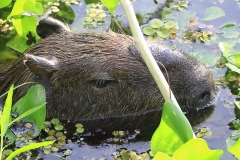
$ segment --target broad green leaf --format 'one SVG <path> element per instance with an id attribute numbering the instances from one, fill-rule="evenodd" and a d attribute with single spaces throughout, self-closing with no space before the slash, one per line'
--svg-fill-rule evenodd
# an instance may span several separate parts
<path id="1" fill-rule="evenodd" d="M 225 16 L 225 15 L 224 11 L 220 8 L 215 6 L 214 6 L 207 8 L 204 12 L 204 16 L 203 20 L 213 20 L 219 18 L 223 16 Z"/>
<path id="2" fill-rule="evenodd" d="M 164 116 L 162 113 L 162 116 L 160 124 L 153 134 L 151 140 L 150 144 L 151 150 L 153 155 L 155 155 L 159 152 L 162 152 L 170 156 L 174 155 L 173 154 L 183 143 L 172 129 L 168 126 L 164 120 L 167 115 Z M 166 114 L 165 112 L 164 114 Z"/>
<path id="3" fill-rule="evenodd" d="M 19 100 L 13 107 L 12 110 L 16 111 L 20 115 L 24 114 L 24 113 L 33 108 L 41 106 L 41 105 L 46 103 L 46 95 L 44 87 L 42 85 L 38 84 L 33 86 L 27 91 L 26 95 Z M 46 107 L 42 107 L 42 108 L 29 115 L 23 118 L 26 120 L 32 121 L 35 122 L 36 125 L 38 129 L 38 132 L 40 132 L 44 125 L 44 123 L 46 115 Z"/>
<path id="4" fill-rule="evenodd" d="M 201 138 L 194 138 L 196 139 L 192 139 L 183 145 L 174 153 L 173 158 L 176 160 L 217 160 L 222 156 L 223 152 L 222 150 L 210 150 L 205 140 Z"/>
<path id="5" fill-rule="evenodd" d="M 22 53 L 31 46 L 28 46 L 26 42 L 27 40 L 27 39 L 22 37 L 18 35 L 15 35 L 14 37 L 9 40 L 9 42 L 5 45 L 7 46 L 21 53 Z"/>
<path id="6" fill-rule="evenodd" d="M 14 141 L 15 141 L 16 137 L 14 133 L 9 129 L 7 129 L 6 134 L 7 137 L 10 142 L 11 145 Z"/>
<path id="7" fill-rule="evenodd" d="M 225 57 L 228 62 L 239 68 L 240 68 L 240 53 L 237 53 L 233 54 L 227 57 Z"/>
<path id="8" fill-rule="evenodd" d="M 46 107 L 46 103 L 43 104 L 37 107 L 31 109 L 25 112 L 19 116 L 11 122 L 10 121 L 9 126 L 10 126 L 14 123 L 29 115 L 35 112 L 43 107 Z"/>
<path id="9" fill-rule="evenodd" d="M 9 40 L 9 41 L 6 45 L 11 48 L 21 53 L 22 53 L 31 46 L 27 45 L 27 40 L 28 40 L 26 36 L 30 31 L 33 37 L 35 37 L 37 43 L 40 39 L 36 32 L 36 28 L 38 21 L 35 17 L 24 16 L 23 18 L 19 19 L 12 19 L 13 26 L 15 27 L 18 34 Z"/>
<path id="10" fill-rule="evenodd" d="M 23 14 L 21 13 L 23 12 L 31 12 L 37 14 L 42 14 L 43 10 L 43 7 L 41 3 L 40 2 L 36 2 L 36 0 L 17 0 L 14 5 L 12 11 L 7 18 L 8 19 L 9 19 L 14 16 L 17 15 Z"/>
<path id="11" fill-rule="evenodd" d="M 24 16 L 23 18 L 19 19 L 13 19 L 12 22 L 14 26 L 15 27 L 18 34 L 19 35 L 25 37 L 26 37 L 27 33 L 30 31 L 31 31 L 33 36 L 36 36 L 37 39 L 38 37 L 36 33 L 36 27 L 38 23 L 38 20 L 34 17 Z"/>
<path id="12" fill-rule="evenodd" d="M 0 8 L 3 8 L 7 6 L 11 3 L 12 0 L 1 0 L 0 3 Z"/>
<path id="13" fill-rule="evenodd" d="M 240 146 L 240 138 L 239 138 L 236 144 L 228 148 L 227 150 L 231 153 L 236 157 L 239 159 L 240 159 L 240 154 L 239 150 Z"/>
<path id="14" fill-rule="evenodd" d="M 183 144 L 189 140 L 193 138 L 193 135 L 191 126 L 184 114 L 171 102 L 165 102 L 163 106 L 162 116 L 161 121 L 159 126 L 154 133 L 151 140 L 151 148 L 153 155 L 157 154 L 158 151 L 162 152 L 170 156 Z"/>
<path id="15" fill-rule="evenodd" d="M 11 115 L 12 101 L 13 91 L 14 85 L 11 85 L 11 86 L 8 93 L 5 103 L 1 118 L 1 140 L 4 140 L 2 139 L 6 132 L 8 128 L 8 125 L 11 121 Z"/>
<path id="16" fill-rule="evenodd" d="M 169 37 L 169 35 L 170 33 L 168 28 L 161 28 L 156 31 L 156 32 L 161 38 L 165 38 Z"/>
<path id="17" fill-rule="evenodd" d="M 240 100 L 239 102 L 236 98 L 234 101 L 234 102 L 238 108 L 239 110 L 240 108 Z M 239 123 L 239 128 L 236 129 L 240 129 L 240 125 Z"/>
<path id="18" fill-rule="evenodd" d="M 164 24 L 161 20 L 157 19 L 154 19 L 151 23 L 151 27 L 154 28 L 159 28 L 163 26 L 164 26 Z"/>
<path id="19" fill-rule="evenodd" d="M 57 12 L 57 16 L 61 16 L 58 18 L 65 19 L 63 20 L 69 23 L 67 24 L 70 24 L 74 21 L 75 17 L 75 15 L 74 10 L 69 6 L 65 4 L 67 3 L 60 1 L 59 0 L 60 6 L 58 8 L 60 11 Z"/>
<path id="20" fill-rule="evenodd" d="M 240 69 L 233 65 L 229 63 L 224 64 L 231 70 L 240 74 Z"/>
<path id="21" fill-rule="evenodd" d="M 231 48 L 226 44 L 222 42 L 220 42 L 219 45 L 219 47 L 222 53 L 223 57 L 227 57 L 231 54 L 230 53 Z"/>
<path id="22" fill-rule="evenodd" d="M 175 160 L 164 153 L 160 152 L 156 152 L 158 153 L 154 156 L 153 160 Z"/>
<path id="23" fill-rule="evenodd" d="M 53 144 L 53 141 L 47 141 L 45 142 L 33 143 L 26 146 L 20 148 L 11 153 L 6 159 L 7 160 L 12 160 L 14 157 L 23 152 L 28 151 L 32 149 L 35 149 L 40 147 L 47 146 Z"/>
<path id="24" fill-rule="evenodd" d="M 40 2 L 36 2 L 36 0 L 27 0 L 23 7 L 23 10 L 26 11 L 31 12 L 37 14 L 42 14 L 43 12 L 43 7 L 41 3 Z"/>
<path id="25" fill-rule="evenodd" d="M 101 0 L 101 1 L 104 5 L 105 6 L 106 6 L 112 15 L 113 15 L 116 8 L 119 2 L 119 0 Z"/>
<path id="26" fill-rule="evenodd" d="M 221 32 L 222 30 L 223 34 L 220 35 L 223 36 L 225 38 L 238 38 L 240 33 L 240 29 L 236 26 L 232 26 L 234 27 L 226 27 L 221 29 Z"/>
<path id="27" fill-rule="evenodd" d="M 172 128 L 175 133 L 176 133 L 183 143 L 185 143 L 191 139 L 193 138 L 193 133 L 192 128 L 188 120 L 182 112 L 182 111 L 177 108 L 174 104 L 175 103 L 169 102 L 165 102 L 163 107 L 164 107 L 163 113 L 164 111 L 166 115 L 164 120 L 170 128 Z"/>

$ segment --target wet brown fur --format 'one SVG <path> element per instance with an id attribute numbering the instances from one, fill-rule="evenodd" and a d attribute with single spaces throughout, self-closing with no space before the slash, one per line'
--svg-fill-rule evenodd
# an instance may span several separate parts
<path id="1" fill-rule="evenodd" d="M 47 117 L 53 117 L 75 119 L 102 119 L 108 117 L 112 117 L 132 115 L 140 115 L 150 111 L 161 109 L 163 102 L 163 98 L 134 44 L 131 40 L 120 34 L 101 32 L 83 32 L 77 33 L 64 31 L 63 33 L 49 36 L 30 49 L 13 64 L 0 70 L 0 94 L 6 92 L 11 84 L 19 85 L 25 82 L 37 82 L 45 86 L 47 93 Z M 150 48 L 156 60 L 164 64 L 168 71 L 170 78 L 172 90 L 181 106 L 186 107 L 198 108 L 206 104 L 209 100 L 213 99 L 215 89 L 212 75 L 206 68 L 195 60 L 187 55 L 162 44 L 153 44 L 149 43 Z M 29 55 L 39 56 L 49 60 L 56 60 L 57 63 L 52 66 L 35 65 L 29 57 Z M 30 85 L 26 85 L 14 91 L 14 102 L 24 95 Z M 208 100 L 201 102 L 198 99 L 204 89 L 208 90 L 210 95 Z M 106 87 L 99 88 L 95 85 L 96 81 L 107 80 L 110 82 Z"/>

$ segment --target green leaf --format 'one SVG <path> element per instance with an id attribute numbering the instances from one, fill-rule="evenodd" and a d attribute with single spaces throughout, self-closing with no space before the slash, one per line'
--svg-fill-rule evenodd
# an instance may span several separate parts
<path id="1" fill-rule="evenodd" d="M 240 159 L 240 154 L 239 150 L 240 146 L 240 138 L 239 138 L 236 144 L 228 148 L 227 150 L 231 153 L 236 157 L 239 159 Z"/>
<path id="2" fill-rule="evenodd" d="M 17 0 L 14 4 L 12 11 L 7 18 L 8 19 L 9 19 L 14 16 L 17 15 L 23 14 L 21 13 L 23 12 L 31 12 L 37 14 L 42 14 L 43 12 L 43 7 L 41 3 L 40 2 L 36 2 L 36 0 Z"/>
<path id="3" fill-rule="evenodd" d="M 151 140 L 151 148 L 153 155 L 157 154 L 159 151 L 164 153 L 170 156 L 183 144 L 189 140 L 193 138 L 193 135 L 191 126 L 184 114 L 171 102 L 165 102 L 163 106 L 162 116 L 161 121 L 159 126 L 154 133 Z"/>
<path id="4" fill-rule="evenodd" d="M 16 111 L 20 116 L 29 110 L 30 110 L 36 107 L 38 107 L 44 104 L 44 106 L 45 106 L 46 100 L 46 95 L 44 87 L 42 85 L 38 84 L 33 86 L 27 91 L 26 95 L 19 100 L 13 107 L 12 110 Z M 47 107 L 43 107 L 42 108 L 31 114 L 23 118 L 26 120 L 32 121 L 35 122 L 36 125 L 38 129 L 38 131 L 39 133 L 44 126 L 44 123 L 46 115 L 46 108 Z"/>
<path id="5" fill-rule="evenodd" d="M 149 41 L 153 42 L 157 42 L 160 37 L 156 34 L 152 34 L 154 35 L 149 35 L 147 39 Z"/>
<path id="6" fill-rule="evenodd" d="M 9 41 L 6 45 L 11 48 L 21 53 L 22 53 L 31 46 L 27 45 L 27 40 L 28 40 L 26 36 L 29 32 L 30 31 L 33 37 L 35 37 L 37 43 L 40 39 L 36 32 L 36 28 L 38 21 L 35 17 L 24 16 L 23 18 L 19 19 L 12 19 L 13 26 L 15 27 L 18 34 L 9 40 Z"/>
<path id="7" fill-rule="evenodd" d="M 169 21 L 165 23 L 165 28 L 171 28 L 176 24 L 172 21 Z"/>
<path id="8" fill-rule="evenodd" d="M 181 1 L 178 3 L 182 6 L 187 7 L 188 5 L 189 4 L 185 1 Z"/>
<path id="9" fill-rule="evenodd" d="M 10 89 L 9 89 L 7 97 L 5 103 L 3 111 L 1 117 L 0 123 L 1 127 L 1 132 L 0 132 L 1 134 L 0 144 L 1 142 L 0 147 L 0 158 L 2 158 L 3 146 L 4 136 L 7 131 L 8 127 L 8 125 L 11 121 L 11 113 L 12 101 L 13 91 L 14 85 L 11 85 Z"/>
<path id="10" fill-rule="evenodd" d="M 175 160 L 164 153 L 160 152 L 156 152 L 158 153 L 154 156 L 153 160 Z"/>
<path id="11" fill-rule="evenodd" d="M 204 16 L 203 20 L 213 20 L 219 18 L 223 16 L 225 16 L 225 15 L 224 11 L 220 8 L 215 6 L 214 6 L 207 8 L 204 12 Z"/>
<path id="12" fill-rule="evenodd" d="M 7 137 L 10 142 L 11 145 L 16 139 L 16 137 L 14 133 L 9 129 L 7 129 L 6 134 Z"/>
<path id="13" fill-rule="evenodd" d="M 146 35 L 153 35 L 154 34 L 156 30 L 151 27 L 144 27 L 143 29 L 143 33 Z"/>
<path id="14" fill-rule="evenodd" d="M 154 19 L 151 23 L 151 27 L 154 28 L 159 28 L 163 26 L 164 26 L 164 24 L 161 20 L 157 19 Z"/>
<path id="15" fill-rule="evenodd" d="M 116 8 L 119 2 L 119 0 L 101 0 L 101 1 L 104 5 L 105 6 L 106 6 L 112 15 L 113 15 Z"/>
<path id="16" fill-rule="evenodd" d="M 9 126 L 10 126 L 14 123 L 29 115 L 35 112 L 43 107 L 46 107 L 46 103 L 43 104 L 37 107 L 31 109 L 25 112 L 19 116 L 11 122 L 10 121 Z"/>
<path id="17" fill-rule="evenodd" d="M 234 26 L 232 27 L 226 27 L 221 29 L 221 32 L 222 30 L 223 34 L 220 34 L 225 38 L 238 38 L 240 33 L 239 34 L 240 31 L 238 27 Z"/>
<path id="18" fill-rule="evenodd" d="M 0 8 L 3 8 L 7 6 L 11 3 L 12 0 L 1 0 L 0 3 Z"/>
<path id="19" fill-rule="evenodd" d="M 224 29 L 222 28 L 227 28 L 235 26 L 235 24 L 226 24 L 220 28 Z"/>
<path id="20" fill-rule="evenodd" d="M 5 103 L 3 112 L 1 118 L 1 141 L 4 140 L 2 139 L 8 128 L 8 125 L 11 121 L 11 115 L 12 101 L 13 91 L 14 85 L 11 85 L 11 86 L 8 93 Z"/>
<path id="21" fill-rule="evenodd" d="M 169 31 L 172 33 L 177 33 L 178 30 L 175 28 L 169 28 Z"/>
<path id="22" fill-rule="evenodd" d="M 225 57 L 225 58 L 229 56 L 230 54 L 231 48 L 226 44 L 222 42 L 220 42 L 219 45 L 219 47 L 222 53 L 223 57 Z"/>
<path id="23" fill-rule="evenodd" d="M 165 38 L 169 37 L 169 35 L 170 33 L 168 28 L 161 28 L 156 31 L 156 32 L 161 38 Z"/>
<path id="24" fill-rule="evenodd" d="M 239 68 L 240 68 L 240 53 L 236 53 L 231 55 L 227 57 L 226 56 L 226 60 L 235 66 Z"/>
<path id="25" fill-rule="evenodd" d="M 19 154 L 23 152 L 28 151 L 32 149 L 38 148 L 43 146 L 47 146 L 53 144 L 53 141 L 45 141 L 47 142 L 33 143 L 28 145 L 20 148 L 11 153 L 6 159 L 6 160 L 10 160 L 12 159 Z"/>
<path id="26" fill-rule="evenodd" d="M 162 15 L 162 19 L 166 19 L 166 16 L 170 14 L 174 11 L 174 8 L 169 8 L 171 9 L 165 10 L 163 11 Z"/>
<path id="27" fill-rule="evenodd" d="M 224 64 L 231 70 L 240 74 L 240 69 L 233 65 L 229 63 Z"/>
<path id="28" fill-rule="evenodd" d="M 223 152 L 222 150 L 210 150 L 205 140 L 201 138 L 194 138 L 196 139 L 192 139 L 183 145 L 174 153 L 173 158 L 177 160 L 217 160 L 222 156 Z"/>
<path id="29" fill-rule="evenodd" d="M 31 12 L 37 14 L 42 14 L 43 12 L 43 7 L 41 3 L 40 2 L 36 2 L 36 0 L 27 0 L 25 4 L 24 2 L 23 9 L 25 11 Z"/>
<path id="30" fill-rule="evenodd" d="M 163 107 L 165 111 L 164 111 L 166 115 L 164 120 L 170 128 L 172 128 L 175 133 L 176 133 L 183 143 L 185 143 L 194 137 L 193 136 L 192 128 L 188 120 L 182 112 L 178 107 L 173 104 L 175 103 L 170 102 L 166 101 L 168 102 L 165 102 Z"/>

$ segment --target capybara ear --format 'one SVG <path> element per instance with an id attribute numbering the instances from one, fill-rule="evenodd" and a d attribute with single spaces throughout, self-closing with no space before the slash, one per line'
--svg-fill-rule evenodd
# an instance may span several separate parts
<path id="1" fill-rule="evenodd" d="M 33 72 L 40 72 L 38 71 L 45 72 L 51 72 L 55 70 L 59 67 L 59 63 L 57 58 L 53 57 L 41 57 L 29 54 L 25 54 L 26 60 L 25 59 L 24 64 Z"/>
<path id="2" fill-rule="evenodd" d="M 65 24 L 60 21 L 49 17 L 45 17 L 40 20 L 38 26 L 37 24 L 36 30 L 37 34 L 42 38 L 45 38 L 53 34 L 59 34 L 63 32 L 64 31 L 70 31 L 69 27 L 65 25 Z"/>

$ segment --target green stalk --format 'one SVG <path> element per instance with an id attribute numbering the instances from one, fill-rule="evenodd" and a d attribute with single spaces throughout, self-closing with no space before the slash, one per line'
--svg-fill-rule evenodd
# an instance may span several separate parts
<path id="1" fill-rule="evenodd" d="M 164 76 L 151 53 L 148 47 L 145 39 L 141 31 L 133 9 L 132 4 L 130 1 L 131 0 L 120 0 L 120 2 L 122 6 L 123 7 L 134 38 L 134 40 L 137 46 L 140 51 L 142 57 L 147 66 L 155 81 L 157 85 L 165 100 L 166 101 L 170 101 L 174 103 L 181 112 L 181 109 L 175 97 L 172 92 L 169 88 L 169 86 Z M 195 138 L 195 135 L 193 131 L 193 135 Z M 171 97 L 170 95 L 171 93 Z"/>
<path id="2" fill-rule="evenodd" d="M 123 7 L 134 38 L 134 40 L 137 46 L 140 51 L 142 57 L 152 75 L 160 90 L 166 102 L 167 101 L 172 101 L 175 105 L 179 107 L 180 111 L 181 110 L 171 90 L 169 90 L 169 86 L 164 76 L 151 53 L 148 47 L 141 31 L 133 9 L 132 4 L 130 1 L 131 0 L 120 0 L 121 4 Z M 171 100 L 170 97 L 170 91 L 171 93 Z"/>

